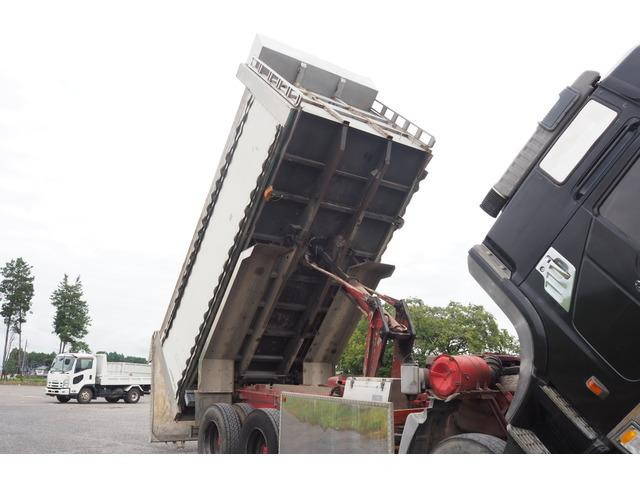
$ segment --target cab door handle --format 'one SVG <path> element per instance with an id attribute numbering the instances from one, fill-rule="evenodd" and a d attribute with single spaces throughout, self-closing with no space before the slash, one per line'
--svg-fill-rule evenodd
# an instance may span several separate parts
<path id="1" fill-rule="evenodd" d="M 571 278 L 571 274 L 568 272 L 568 268 L 566 264 L 560 260 L 556 258 L 554 258 L 549 264 L 549 268 L 552 268 L 556 270 L 565 280 L 569 280 Z"/>

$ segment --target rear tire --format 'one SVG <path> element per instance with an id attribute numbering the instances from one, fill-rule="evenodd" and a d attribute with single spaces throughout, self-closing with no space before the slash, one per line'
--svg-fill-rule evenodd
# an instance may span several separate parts
<path id="1" fill-rule="evenodd" d="M 451 436 L 441 442 L 435 447 L 431 453 L 438 454 L 498 454 L 503 453 L 506 445 L 505 441 L 496 437 L 489 435 L 477 433 L 470 433 Z"/>
<path id="2" fill-rule="evenodd" d="M 239 453 L 241 424 L 236 410 L 230 404 L 218 403 L 209 407 L 204 413 L 199 430 L 198 439 L 198 452 L 201 454 L 228 454 Z"/>
<path id="3" fill-rule="evenodd" d="M 65 395 L 57 395 L 56 397 L 59 403 L 67 403 L 70 399 L 70 397 Z"/>
<path id="4" fill-rule="evenodd" d="M 118 396 L 119 397 L 105 397 L 106 401 L 110 403 L 116 403 L 122 398 Z"/>
<path id="5" fill-rule="evenodd" d="M 126 403 L 133 404 L 137 403 L 140 399 L 140 392 L 137 388 L 133 388 L 126 392 L 124 399 Z"/>
<path id="6" fill-rule="evenodd" d="M 247 416 L 253 411 L 255 410 L 253 406 L 252 408 L 249 404 L 245 403 L 237 403 L 232 405 L 238 415 L 241 425 L 243 425 L 245 421 Z"/>
<path id="7" fill-rule="evenodd" d="M 250 453 L 277 454 L 279 450 L 279 434 L 280 412 L 275 409 L 254 409 L 247 417 L 242 427 L 241 436 L 241 441 L 242 453 Z"/>
<path id="8" fill-rule="evenodd" d="M 93 398 L 93 392 L 90 388 L 86 387 L 83 387 L 79 392 L 77 396 L 77 402 L 80 404 L 88 404 Z"/>

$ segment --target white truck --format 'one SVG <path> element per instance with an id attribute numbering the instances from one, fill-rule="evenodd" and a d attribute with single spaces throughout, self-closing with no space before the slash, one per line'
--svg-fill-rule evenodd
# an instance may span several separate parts
<path id="1" fill-rule="evenodd" d="M 151 365 L 125 362 L 107 362 L 107 354 L 64 353 L 57 355 L 47 376 L 46 395 L 56 397 L 59 402 L 66 403 L 72 398 L 76 398 L 78 403 L 85 404 L 95 398 L 104 397 L 107 402 L 114 403 L 122 399 L 127 403 L 137 403 L 142 395 L 150 394 L 151 374 Z"/>

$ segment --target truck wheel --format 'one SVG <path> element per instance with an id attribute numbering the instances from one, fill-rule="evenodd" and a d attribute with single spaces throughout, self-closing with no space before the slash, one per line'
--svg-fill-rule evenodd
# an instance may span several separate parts
<path id="1" fill-rule="evenodd" d="M 222 454 L 239 453 L 240 435 L 241 424 L 236 411 L 230 404 L 218 403 L 209 407 L 204 414 L 199 428 L 198 441 L 198 452 L 202 454 Z"/>
<path id="2" fill-rule="evenodd" d="M 475 433 L 470 434 L 462 434 L 449 437 L 438 444 L 431 453 L 438 454 L 496 454 L 503 453 L 506 445 L 506 441 L 490 435 Z"/>
<path id="3" fill-rule="evenodd" d="M 249 404 L 245 403 L 237 403 L 232 405 L 238 415 L 241 425 L 245 422 L 246 418 L 254 409 L 254 407 L 251 407 Z"/>
<path id="4" fill-rule="evenodd" d="M 140 392 L 137 388 L 133 388 L 128 391 L 127 392 L 124 398 L 125 402 L 131 404 L 137 403 L 139 401 L 140 397 Z"/>
<path id="5" fill-rule="evenodd" d="M 56 397 L 58 401 L 58 402 L 63 403 L 67 403 L 70 399 L 70 397 L 65 395 L 57 395 Z"/>
<path id="6" fill-rule="evenodd" d="M 241 441 L 242 453 L 277 454 L 279 449 L 279 434 L 280 412 L 275 409 L 254 409 L 246 418 L 241 431 Z"/>
<path id="7" fill-rule="evenodd" d="M 81 404 L 87 404 L 91 401 L 93 397 L 93 393 L 91 389 L 87 387 L 83 387 L 79 392 L 77 396 L 77 402 Z"/>
<path id="8" fill-rule="evenodd" d="M 105 398 L 107 402 L 111 403 L 115 403 L 119 401 L 121 397 L 117 396 L 113 397 L 107 397 Z"/>

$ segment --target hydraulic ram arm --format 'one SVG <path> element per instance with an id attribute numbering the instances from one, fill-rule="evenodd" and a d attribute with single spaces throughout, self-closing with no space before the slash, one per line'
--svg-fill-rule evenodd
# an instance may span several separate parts
<path id="1" fill-rule="evenodd" d="M 406 304 L 403 300 L 397 300 L 368 288 L 357 280 L 352 278 L 346 280 L 318 266 L 307 258 L 307 263 L 310 267 L 332 279 L 341 286 L 343 290 L 356 305 L 362 313 L 367 316 L 368 325 L 363 366 L 363 376 L 368 377 L 376 377 L 382 363 L 388 339 L 394 339 L 394 350 L 391 377 L 400 377 L 400 367 L 411 355 L 415 335 Z M 392 316 L 383 309 L 383 301 L 394 307 L 396 315 Z"/>

